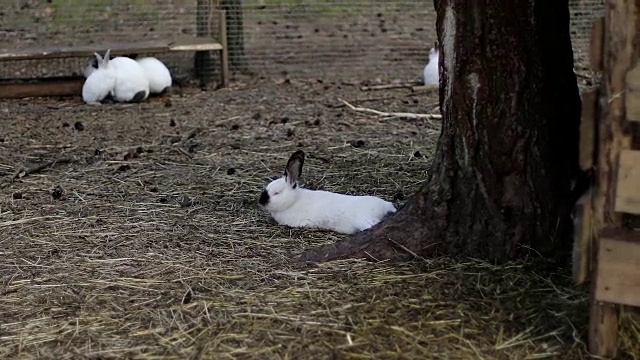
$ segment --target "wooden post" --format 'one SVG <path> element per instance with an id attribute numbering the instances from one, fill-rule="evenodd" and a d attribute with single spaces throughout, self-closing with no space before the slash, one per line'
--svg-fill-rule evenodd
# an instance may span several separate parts
<path id="1" fill-rule="evenodd" d="M 194 60 L 194 75 L 200 79 L 200 85 L 204 87 L 211 81 L 212 76 L 211 72 L 213 68 L 211 52 L 207 51 L 199 51 L 195 53 Z M 211 23 L 210 16 L 212 7 L 211 6 L 211 0 L 197 0 L 196 27 L 196 37 L 207 37 L 211 36 Z"/>
<path id="2" fill-rule="evenodd" d="M 573 278 L 576 283 L 580 284 L 590 279 L 590 275 L 592 267 L 592 250 L 594 239 L 593 200 L 593 193 L 591 189 L 576 202 L 575 211 L 574 244 L 573 253 Z M 596 168 L 597 158 L 598 99 L 600 95 L 596 88 L 582 93 L 581 98 L 582 105 L 580 129 L 579 160 L 580 166 L 583 171 L 588 171 Z M 593 21 L 590 46 L 590 66 L 593 71 L 602 71 L 604 19 L 600 18 Z"/>
<path id="3" fill-rule="evenodd" d="M 233 69 L 242 71 L 246 70 L 248 66 L 245 53 L 244 36 L 243 7 L 243 2 L 240 0 L 221 0 L 222 9 L 226 10 L 227 22 L 227 43 L 229 51 L 230 63 Z"/>
<path id="4" fill-rule="evenodd" d="M 602 17 L 597 19 L 593 22 L 590 43 L 590 66 L 592 71 L 602 71 L 603 61 L 603 52 L 604 30 L 604 18 Z"/>
<path id="5" fill-rule="evenodd" d="M 615 212 L 615 189 L 617 178 L 619 157 L 622 150 L 630 148 L 632 140 L 628 123 L 625 118 L 625 80 L 627 72 L 637 60 L 640 49 L 634 49 L 634 40 L 640 24 L 636 20 L 636 8 L 635 1 L 630 0 L 606 1 L 603 37 L 598 34 L 600 26 L 597 19 L 593 27 L 594 33 L 591 45 L 592 65 L 597 68 L 602 64 L 603 74 L 603 82 L 600 92 L 600 117 L 597 131 L 598 139 L 596 187 L 593 201 L 594 205 L 595 239 L 591 250 L 593 269 L 591 280 L 589 326 L 589 351 L 597 356 L 609 358 L 615 357 L 617 350 L 618 328 L 618 305 L 596 301 L 596 290 L 598 286 L 598 254 L 602 230 L 606 228 L 619 228 L 622 222 L 622 215 Z"/>
<path id="6" fill-rule="evenodd" d="M 220 61 L 221 69 L 221 87 L 229 87 L 229 53 L 227 37 L 227 33 L 226 10 L 220 10 L 219 23 L 219 31 L 218 36 L 219 40 L 222 45 L 223 49 L 221 52 L 221 57 Z"/>

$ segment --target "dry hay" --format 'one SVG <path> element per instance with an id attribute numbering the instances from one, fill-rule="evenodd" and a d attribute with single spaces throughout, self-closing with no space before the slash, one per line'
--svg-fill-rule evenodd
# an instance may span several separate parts
<path id="1" fill-rule="evenodd" d="M 578 359 L 587 357 L 583 342 L 587 317 L 586 290 L 572 286 L 568 271 L 553 271 L 541 258 L 497 266 L 478 261 L 441 258 L 397 265 L 359 261 L 340 261 L 306 268 L 293 264 L 289 257 L 315 245 L 338 240 L 341 236 L 325 231 L 284 228 L 270 223 L 255 203 L 267 177 L 279 175 L 290 152 L 301 146 L 309 155 L 303 179 L 311 187 L 354 193 L 373 193 L 401 203 L 424 179 L 438 135 L 424 119 L 380 119 L 348 109 L 336 99 L 343 98 L 353 104 L 393 112 L 432 113 L 435 101 L 402 89 L 373 94 L 360 92 L 356 86 L 338 83 L 267 81 L 238 85 L 234 91 L 201 92 L 193 90 L 173 96 L 166 105 L 159 101 L 132 106 L 86 107 L 76 99 L 0 101 L 3 124 L 0 146 L 0 232 L 0 274 L 3 280 L 0 301 L 0 358 L 274 359 L 467 358 L 500 359 L 550 358 Z M 628 317 L 624 351 L 629 355 L 635 345 L 628 337 L 638 335 L 638 324 Z M 56 159 L 68 160 L 26 175 L 18 170 Z"/>

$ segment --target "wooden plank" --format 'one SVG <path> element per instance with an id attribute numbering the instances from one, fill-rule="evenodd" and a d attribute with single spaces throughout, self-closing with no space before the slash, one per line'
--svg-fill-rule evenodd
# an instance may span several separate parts
<path id="1" fill-rule="evenodd" d="M 595 164 L 596 121 L 598 97 L 598 91 L 595 89 L 582 93 L 582 105 L 580 129 L 579 160 L 580 166 L 582 170 L 588 170 L 593 168 Z"/>
<path id="2" fill-rule="evenodd" d="M 591 70 L 596 71 L 602 71 L 603 67 L 603 55 L 604 33 L 604 17 L 594 19 L 592 26 L 590 44 L 590 64 Z"/>
<path id="3" fill-rule="evenodd" d="M 573 257 L 573 272 L 573 278 L 576 284 L 580 284 L 587 280 L 590 270 L 591 248 L 593 233 L 593 225 L 592 194 L 590 189 L 577 201 L 575 208 L 574 238 Z"/>
<path id="4" fill-rule="evenodd" d="M 107 49 L 111 49 L 111 55 L 125 55 L 133 53 L 146 53 L 148 54 L 178 51 L 218 51 L 223 49 L 223 45 L 210 38 L 180 38 L 182 39 L 164 40 L 157 40 L 137 42 L 121 43 L 108 43 L 83 46 L 69 47 L 39 47 L 20 49 L 4 49 L 0 50 L 0 61 L 7 61 L 28 60 L 58 58 L 83 57 L 92 57 L 95 52 L 104 53 Z"/>
<path id="5" fill-rule="evenodd" d="M 640 151 L 628 150 L 624 150 L 620 152 L 617 180 L 615 203 L 615 211 L 620 212 L 640 215 Z"/>
<path id="6" fill-rule="evenodd" d="M 640 122 L 640 64 L 636 64 L 633 68 L 628 71 L 626 75 L 626 83 L 625 102 L 626 116 L 627 120 L 632 121 Z"/>
<path id="7" fill-rule="evenodd" d="M 111 55 L 122 55 L 130 53 L 152 53 L 165 52 L 169 51 L 169 41 L 165 40 L 154 40 L 152 41 L 121 43 L 108 43 L 83 46 L 65 47 L 41 47 L 21 49 L 6 49 L 0 50 L 0 61 L 28 60 L 54 58 L 83 57 L 89 57 L 93 56 L 94 52 L 104 53 L 107 49 L 111 49 Z"/>
<path id="8" fill-rule="evenodd" d="M 66 77 L 64 78 L 55 78 L 41 79 L 33 81 L 24 81 L 4 82 L 0 83 L 0 98 L 21 98 L 36 97 L 59 96 L 76 96 L 81 94 L 84 78 L 74 77 Z"/>
<path id="9" fill-rule="evenodd" d="M 591 257 L 592 270 L 590 286 L 589 309 L 588 347 L 590 352 L 599 356 L 609 358 L 614 358 L 617 352 L 619 310 L 618 305 L 607 302 L 598 301 L 596 295 L 598 287 L 602 280 L 599 276 L 600 271 L 599 264 L 599 245 L 601 241 L 601 236 L 595 236 L 591 248 L 592 259 Z"/>
<path id="10" fill-rule="evenodd" d="M 169 51 L 219 51 L 223 49 L 222 44 L 216 42 L 212 39 L 208 38 L 195 38 L 193 39 L 170 42 L 169 47 Z"/>
<path id="11" fill-rule="evenodd" d="M 601 358 L 614 358 L 617 352 L 618 330 L 618 322 L 619 312 L 618 305 L 605 302 L 600 302 L 595 300 L 595 296 L 592 292 L 590 296 L 589 329 L 589 350 L 592 354 L 597 353 L 612 354 L 605 356 L 601 356 Z"/>
<path id="12" fill-rule="evenodd" d="M 626 231 L 617 229 L 617 234 L 611 232 L 608 234 L 603 233 L 600 243 L 599 249 L 598 274 L 598 284 L 596 290 L 596 300 L 633 306 L 640 306 L 640 232 L 633 233 L 630 231 Z"/>
<path id="13" fill-rule="evenodd" d="M 111 55 L 124 55 L 134 53 L 143 53 L 152 54 L 173 51 L 219 51 L 223 49 L 222 45 L 210 38 L 186 38 L 167 41 L 169 40 L 157 40 L 127 43 L 106 43 L 98 45 L 94 45 L 67 47 L 43 47 L 0 51 L 0 61 L 32 60 L 41 59 L 65 58 L 74 57 L 92 57 L 94 52 L 104 53 L 107 49 L 111 49 Z"/>

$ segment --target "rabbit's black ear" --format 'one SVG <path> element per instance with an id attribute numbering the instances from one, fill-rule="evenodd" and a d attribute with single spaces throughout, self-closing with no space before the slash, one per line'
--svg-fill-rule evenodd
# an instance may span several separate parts
<path id="1" fill-rule="evenodd" d="M 92 66 L 97 69 L 102 61 L 102 57 L 96 52 L 94 52 L 94 57 L 95 57 L 92 62 Z"/>
<path id="2" fill-rule="evenodd" d="M 287 183 L 294 187 L 297 183 L 297 182 L 301 175 L 304 162 L 305 156 L 304 152 L 302 150 L 298 150 L 292 154 L 288 161 L 287 165 L 285 169 L 285 175 Z"/>

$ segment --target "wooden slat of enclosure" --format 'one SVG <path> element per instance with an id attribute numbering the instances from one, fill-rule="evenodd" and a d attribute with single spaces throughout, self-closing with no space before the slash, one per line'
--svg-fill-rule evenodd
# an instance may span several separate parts
<path id="1" fill-rule="evenodd" d="M 192 39 L 179 41 L 172 41 L 168 46 L 169 51 L 218 51 L 223 49 L 222 44 L 215 42 L 209 38 L 194 38 Z"/>
<path id="2" fill-rule="evenodd" d="M 591 70 L 596 71 L 602 71 L 603 67 L 603 56 L 604 34 L 604 16 L 599 18 L 595 19 L 592 25 L 592 30 L 590 42 L 590 54 L 589 52 Z"/>
<path id="3" fill-rule="evenodd" d="M 596 292 L 596 300 L 603 301 L 634 306 L 640 306 L 640 232 L 635 232 L 618 229 L 607 229 L 602 232 L 599 247 L 598 278 Z"/>
<path id="4" fill-rule="evenodd" d="M 5 49 L 0 51 L 0 61 L 28 60 L 54 58 L 83 57 L 92 57 L 95 51 L 102 53 L 108 49 L 111 49 L 111 55 L 121 55 L 126 53 L 149 52 L 169 52 L 169 41 L 154 40 L 152 41 L 125 43 L 108 43 L 97 45 L 70 47 L 47 47 L 20 49 Z"/>
<path id="5" fill-rule="evenodd" d="M 218 51 L 223 49 L 223 45 L 210 38 L 190 38 L 186 39 L 164 40 L 157 40 L 140 42 L 118 43 L 106 43 L 98 45 L 71 47 L 40 47 L 21 49 L 6 49 L 0 50 L 0 61 L 32 60 L 39 59 L 58 58 L 81 57 L 89 57 L 93 56 L 94 52 L 104 53 L 107 49 L 111 49 L 111 55 L 120 55 L 136 53 L 158 53 L 176 51 Z"/>
<path id="6" fill-rule="evenodd" d="M 640 215 L 640 151 L 628 150 L 623 150 L 620 154 L 617 180 L 616 193 L 615 210 L 618 212 Z"/>
<path id="7" fill-rule="evenodd" d="M 628 71 L 626 77 L 625 105 L 626 116 L 627 120 L 631 121 L 640 122 L 640 64 L 637 64 L 636 66 Z"/>
<path id="8" fill-rule="evenodd" d="M 587 280 L 590 270 L 591 252 L 590 252 L 593 236 L 593 229 L 594 225 L 593 220 L 592 193 L 589 189 L 577 202 L 575 209 L 575 223 L 574 236 L 573 261 L 573 278 L 576 283 L 580 284 Z"/>
<path id="9" fill-rule="evenodd" d="M 593 168 L 595 164 L 596 130 L 597 103 L 598 101 L 598 91 L 594 89 L 583 93 L 581 97 L 582 99 L 582 105 L 580 129 L 579 158 L 580 166 L 582 170 L 588 170 Z"/>
<path id="10" fill-rule="evenodd" d="M 0 82 L 0 98 L 21 98 L 34 97 L 57 96 L 67 96 L 81 93 L 84 81 L 83 77 L 66 77 L 64 78 L 54 78 L 40 79 L 36 81 L 20 81 L 8 83 Z"/>

